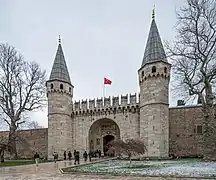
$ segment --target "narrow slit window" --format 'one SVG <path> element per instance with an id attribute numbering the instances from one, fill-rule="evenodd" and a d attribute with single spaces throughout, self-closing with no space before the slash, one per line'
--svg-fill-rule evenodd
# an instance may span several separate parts
<path id="1" fill-rule="evenodd" d="M 144 71 L 142 71 L 142 77 L 144 77 Z"/>
<path id="2" fill-rule="evenodd" d="M 154 65 L 152 68 L 152 73 L 156 73 L 156 67 Z"/>
<path id="3" fill-rule="evenodd" d="M 203 132 L 203 127 L 201 125 L 197 125 L 197 134 L 202 134 Z"/>

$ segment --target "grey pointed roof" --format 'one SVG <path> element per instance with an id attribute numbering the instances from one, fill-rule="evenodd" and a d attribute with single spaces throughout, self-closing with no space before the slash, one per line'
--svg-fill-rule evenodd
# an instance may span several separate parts
<path id="1" fill-rule="evenodd" d="M 49 80 L 58 80 L 66 82 L 70 84 L 71 84 L 71 82 L 67 67 L 62 48 L 60 41 L 59 43 L 56 55 L 54 61 L 50 76 Z"/>
<path id="2" fill-rule="evenodd" d="M 157 61 L 161 61 L 168 62 L 166 58 L 166 55 L 163 46 L 158 29 L 154 18 L 153 17 L 150 29 L 146 46 L 142 63 L 141 67 L 145 66 L 148 63 L 156 62 Z"/>

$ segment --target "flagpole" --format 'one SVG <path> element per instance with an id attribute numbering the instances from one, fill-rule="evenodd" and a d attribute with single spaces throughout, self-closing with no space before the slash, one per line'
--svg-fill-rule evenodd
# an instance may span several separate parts
<path id="1" fill-rule="evenodd" d="M 105 94 L 105 84 L 103 84 L 103 101 L 102 99 L 103 103 L 103 107 L 104 106 L 104 102 Z"/>
<path id="2" fill-rule="evenodd" d="M 103 86 L 103 97 L 105 97 L 105 83 Z"/>

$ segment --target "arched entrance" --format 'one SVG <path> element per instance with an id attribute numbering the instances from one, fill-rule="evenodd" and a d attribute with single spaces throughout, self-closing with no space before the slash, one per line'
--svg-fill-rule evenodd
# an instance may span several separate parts
<path id="1" fill-rule="evenodd" d="M 99 150 L 104 154 L 108 149 L 106 147 L 107 144 L 111 141 L 115 139 L 120 139 L 120 131 L 119 127 L 116 122 L 110 119 L 104 118 L 98 120 L 91 125 L 89 132 L 89 149 L 91 152 L 95 152 Z"/>
<path id="2" fill-rule="evenodd" d="M 116 138 L 112 135 L 105 135 L 103 138 L 103 149 L 104 155 L 107 155 L 108 147 L 107 148 L 108 143 L 115 139 Z"/>

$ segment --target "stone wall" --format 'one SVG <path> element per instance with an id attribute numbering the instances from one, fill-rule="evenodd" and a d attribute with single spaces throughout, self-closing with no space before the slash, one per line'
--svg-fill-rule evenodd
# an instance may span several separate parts
<path id="1" fill-rule="evenodd" d="M 31 158 L 33 157 L 35 152 L 37 151 L 40 155 L 40 156 L 45 158 L 47 157 L 48 139 L 48 130 L 47 128 L 43 128 L 41 129 L 37 129 L 27 130 L 17 131 L 17 148 L 18 156 L 21 158 Z M 8 136 L 8 131 L 1 131 L 0 134 L 0 141 L 3 142 L 7 142 Z M 6 157 L 8 156 L 6 152 Z"/>
<path id="2" fill-rule="evenodd" d="M 200 106 L 178 106 L 180 107 L 169 108 L 169 144 L 170 152 L 178 156 L 202 156 L 202 133 L 199 132 L 198 128 L 202 123 L 202 112 Z M 120 131 L 120 135 L 123 140 L 129 137 L 138 137 L 139 133 L 139 110 L 135 112 L 136 108 L 126 111 L 118 110 L 116 114 L 112 113 L 105 114 L 105 112 L 96 112 L 93 116 L 85 114 L 79 114 L 75 119 L 76 131 L 74 131 L 74 135 L 76 140 L 74 143 L 74 148 L 80 149 L 81 151 L 86 149 L 88 146 L 87 139 L 88 135 L 88 131 L 92 124 L 98 120 L 102 120 L 105 118 L 111 119 L 119 125 Z M 18 136 L 24 140 L 19 140 L 17 145 L 18 151 L 18 155 L 23 158 L 31 158 L 36 150 L 39 152 L 42 157 L 47 157 L 48 141 L 48 131 L 47 127 L 42 129 L 38 129 L 18 131 Z M 9 133 L 5 131 L 0 133 L 0 141 L 7 139 Z"/>
<path id="3" fill-rule="evenodd" d="M 201 156 L 202 154 L 202 132 L 200 132 L 202 122 L 202 111 L 200 106 L 182 106 L 180 107 L 170 108 L 169 111 L 169 125 L 170 147 L 170 153 L 172 153 L 178 156 Z"/>

